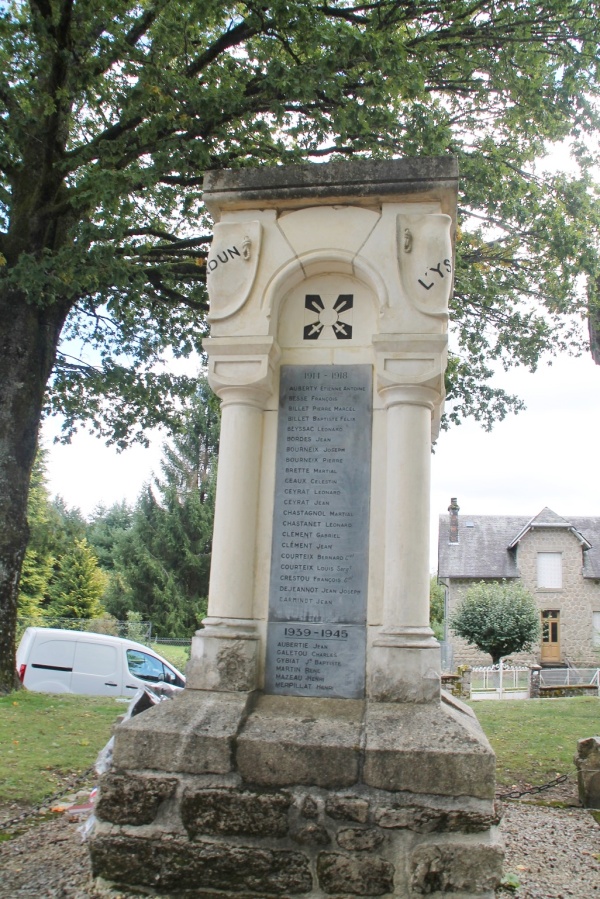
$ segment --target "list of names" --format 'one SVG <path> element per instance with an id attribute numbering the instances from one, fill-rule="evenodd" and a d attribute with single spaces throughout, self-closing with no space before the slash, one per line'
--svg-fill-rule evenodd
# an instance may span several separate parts
<path id="1" fill-rule="evenodd" d="M 267 692 L 297 695 L 357 698 L 364 695 L 372 401 L 372 374 L 370 365 L 341 366 L 282 366 L 281 375 L 276 481 L 266 669 Z"/>

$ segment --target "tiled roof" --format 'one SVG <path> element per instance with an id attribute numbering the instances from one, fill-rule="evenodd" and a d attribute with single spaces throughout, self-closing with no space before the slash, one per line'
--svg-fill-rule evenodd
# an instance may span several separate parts
<path id="1" fill-rule="evenodd" d="M 508 548 L 513 549 L 516 547 L 525 534 L 532 530 L 542 528 L 550 529 L 552 528 L 565 529 L 571 531 L 582 545 L 588 550 L 592 547 L 589 541 L 576 529 L 571 522 L 559 516 L 546 506 L 539 514 L 529 521 L 525 527 L 519 532 L 511 542 Z"/>
<path id="2" fill-rule="evenodd" d="M 438 551 L 438 577 L 443 578 L 510 578 L 519 577 L 514 551 L 508 548 L 516 545 L 523 534 L 531 528 L 562 527 L 573 530 L 591 547 L 583 553 L 584 564 L 583 577 L 600 578 L 600 517 L 583 517 L 579 516 L 562 518 L 546 507 L 538 516 L 518 516 L 468 515 L 460 512 L 458 522 L 458 543 L 449 543 L 449 515 L 440 515 Z"/>
<path id="3" fill-rule="evenodd" d="M 449 515 L 440 516 L 438 551 L 438 577 L 492 578 L 518 577 L 519 573 L 515 563 L 514 554 L 507 550 L 508 545 L 530 519 L 523 516 L 471 516 L 459 513 L 458 543 L 449 544 Z"/>
<path id="4" fill-rule="evenodd" d="M 583 553 L 584 563 L 583 573 L 585 577 L 600 579 L 600 517 L 579 517 L 575 516 L 568 519 L 570 523 L 591 545 L 590 549 Z"/>

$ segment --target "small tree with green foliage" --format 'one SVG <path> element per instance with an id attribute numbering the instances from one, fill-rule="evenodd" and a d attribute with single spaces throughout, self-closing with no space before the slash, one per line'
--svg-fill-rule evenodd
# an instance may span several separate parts
<path id="1" fill-rule="evenodd" d="M 30 531 L 30 537 L 27 551 L 24 558 L 18 596 L 18 615 L 34 620 L 43 615 L 43 607 L 54 571 L 55 557 L 53 534 L 54 517 L 46 482 L 46 450 L 39 448 L 36 457 L 31 478 L 27 512 Z"/>
<path id="2" fill-rule="evenodd" d="M 530 651 L 540 632 L 539 612 L 532 596 L 519 582 L 489 582 L 481 581 L 468 589 L 450 618 L 450 627 L 455 634 L 492 656 L 493 664 L 497 664 L 502 657 L 522 651 Z"/>
<path id="3" fill-rule="evenodd" d="M 61 558 L 59 571 L 51 588 L 52 599 L 48 607 L 48 616 L 55 617 L 84 619 L 101 617 L 105 614 L 101 602 L 106 586 L 106 576 L 99 566 L 96 558 L 87 540 L 84 538 L 75 540 L 70 550 Z"/>
<path id="4" fill-rule="evenodd" d="M 142 621 L 141 613 L 129 610 L 126 614 L 127 625 L 126 628 L 126 636 L 131 640 L 143 643 L 147 642 L 149 636 L 147 623 Z"/>
<path id="5" fill-rule="evenodd" d="M 56 595 L 63 590 L 60 585 L 64 561 L 73 550 L 75 542 L 85 538 L 85 523 L 79 509 L 68 508 L 60 496 L 51 501 L 47 480 L 46 466 L 47 450 L 40 446 L 37 453 L 32 475 L 28 503 L 28 521 L 30 533 L 28 548 L 23 562 L 18 599 L 18 613 L 21 618 L 29 619 L 30 623 L 43 618 Z"/>

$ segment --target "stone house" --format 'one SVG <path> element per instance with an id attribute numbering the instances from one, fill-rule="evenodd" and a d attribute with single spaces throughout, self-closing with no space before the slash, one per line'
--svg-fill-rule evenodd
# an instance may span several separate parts
<path id="1" fill-rule="evenodd" d="M 457 500 L 452 498 L 448 516 L 440 516 L 438 551 L 438 578 L 446 589 L 446 620 L 453 611 L 461 595 L 474 583 L 483 580 L 519 579 L 536 600 L 539 609 L 542 627 L 541 639 L 531 653 L 514 655 L 512 659 L 549 665 L 600 666 L 600 517 L 562 517 L 546 507 L 535 517 L 487 515 L 460 515 Z M 490 664 L 490 658 L 448 631 L 448 640 L 453 643 L 454 663 Z"/>

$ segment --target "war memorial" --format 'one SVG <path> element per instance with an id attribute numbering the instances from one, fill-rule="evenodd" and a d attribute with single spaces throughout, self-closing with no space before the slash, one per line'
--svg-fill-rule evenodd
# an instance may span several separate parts
<path id="1" fill-rule="evenodd" d="M 154 895 L 233 899 L 451 896 L 455 899 L 491 899 L 501 876 L 502 854 L 494 808 L 495 757 L 471 710 L 440 692 L 440 649 L 429 626 L 429 520 L 431 444 L 438 431 L 444 397 L 449 297 L 452 291 L 458 172 L 453 158 L 353 162 L 208 173 L 204 199 L 216 223 L 207 268 L 210 301 L 209 380 L 223 407 L 208 617 L 193 639 L 186 690 L 117 728 L 112 769 L 101 778 L 96 825 L 90 845 L 94 874 L 107 890 L 134 889 Z"/>

